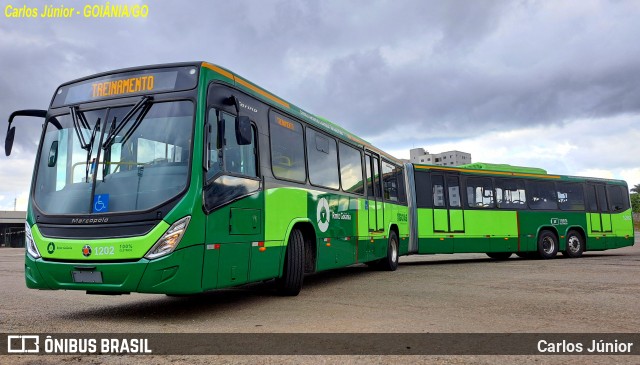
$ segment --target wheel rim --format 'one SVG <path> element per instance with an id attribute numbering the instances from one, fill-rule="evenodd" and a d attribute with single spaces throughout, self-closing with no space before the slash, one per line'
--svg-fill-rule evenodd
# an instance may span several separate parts
<path id="1" fill-rule="evenodd" d="M 580 251 L 581 245 L 580 239 L 577 236 L 573 235 L 568 238 L 567 243 L 567 249 L 572 253 L 577 253 Z"/>
<path id="2" fill-rule="evenodd" d="M 392 262 L 396 262 L 398 258 L 397 243 L 395 240 L 392 240 L 391 245 L 391 256 Z"/>
<path id="3" fill-rule="evenodd" d="M 555 248 L 555 244 L 554 239 L 548 236 L 543 238 L 542 244 L 542 248 L 545 254 L 551 254 L 554 252 Z"/>

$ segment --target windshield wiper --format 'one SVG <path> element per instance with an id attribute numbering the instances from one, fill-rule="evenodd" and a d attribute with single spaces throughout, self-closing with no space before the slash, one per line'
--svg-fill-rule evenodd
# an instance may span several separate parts
<path id="1" fill-rule="evenodd" d="M 111 124 L 111 127 L 102 145 L 102 149 L 105 150 L 115 143 L 115 140 L 117 136 L 137 113 L 138 114 L 133 124 L 129 128 L 121 139 L 120 143 L 124 144 L 131 136 L 138 127 L 152 106 L 152 102 L 153 98 L 150 96 L 143 96 L 132 108 L 125 116 L 117 126 L 115 122 Z"/>
<path id="2" fill-rule="evenodd" d="M 77 106 L 73 107 L 70 107 L 70 112 L 75 130 L 79 140 L 80 146 L 87 151 L 87 157 L 85 163 L 85 181 L 88 181 L 88 176 L 91 169 L 92 174 L 95 167 L 95 161 L 92 161 L 90 167 L 90 162 L 95 142 L 96 133 L 100 130 L 100 118 L 97 118 L 93 128 L 90 128 L 89 124 L 83 112 L 81 112 Z M 82 128 L 89 130 L 90 134 L 89 141 L 86 140 Z"/>
<path id="3" fill-rule="evenodd" d="M 70 113 L 75 131 L 79 141 L 81 148 L 87 150 L 91 144 L 86 141 L 82 128 L 87 129 L 91 134 L 91 129 L 83 112 L 81 112 L 77 106 L 73 107 L 73 106 L 68 109 L 70 109 Z"/>

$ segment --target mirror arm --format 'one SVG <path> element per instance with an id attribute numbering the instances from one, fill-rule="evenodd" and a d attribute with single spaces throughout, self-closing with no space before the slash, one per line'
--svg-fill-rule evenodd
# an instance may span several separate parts
<path id="1" fill-rule="evenodd" d="M 41 110 L 29 109 L 27 110 L 22 110 L 14 111 L 10 116 L 8 122 L 7 132 L 5 140 L 5 152 L 6 156 L 9 156 L 11 152 L 15 135 L 15 127 L 12 127 L 12 124 L 15 117 L 20 116 L 37 117 L 42 118 L 46 118 L 47 110 Z"/>

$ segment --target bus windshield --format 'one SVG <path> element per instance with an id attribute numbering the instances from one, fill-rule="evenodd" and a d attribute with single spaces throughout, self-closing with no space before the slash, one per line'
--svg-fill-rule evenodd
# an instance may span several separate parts
<path id="1" fill-rule="evenodd" d="M 194 118 L 194 107 L 192 101 L 174 101 L 151 104 L 149 108 L 141 108 L 133 118 L 142 118 L 136 128 L 125 127 L 106 144 L 108 136 L 133 107 L 128 106 L 79 111 L 88 123 L 80 125 L 75 130 L 71 113 L 51 117 L 47 123 L 36 172 L 34 194 L 35 203 L 46 214 L 95 214 L 149 210 L 175 197 L 186 189 L 188 181 Z M 82 146 L 81 139 L 92 142 L 90 147 Z"/>

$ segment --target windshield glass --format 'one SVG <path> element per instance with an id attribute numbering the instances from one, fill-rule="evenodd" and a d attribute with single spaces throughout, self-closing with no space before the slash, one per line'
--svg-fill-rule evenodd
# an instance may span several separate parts
<path id="1" fill-rule="evenodd" d="M 81 127 L 79 131 L 88 142 L 95 133 L 93 148 L 87 149 L 82 148 L 70 114 L 56 116 L 58 123 L 47 123 L 35 180 L 34 200 L 40 209 L 47 214 L 73 214 L 106 213 L 148 210 L 180 194 L 187 186 L 191 151 L 194 107 L 191 101 L 152 103 L 150 109 L 141 111 L 143 118 L 134 130 L 134 123 L 129 123 L 120 131 L 111 144 L 102 149 L 105 138 L 131 109 L 133 105 L 122 107 L 101 109 L 83 112 L 91 130 Z M 128 138 L 123 140 L 128 133 Z"/>

